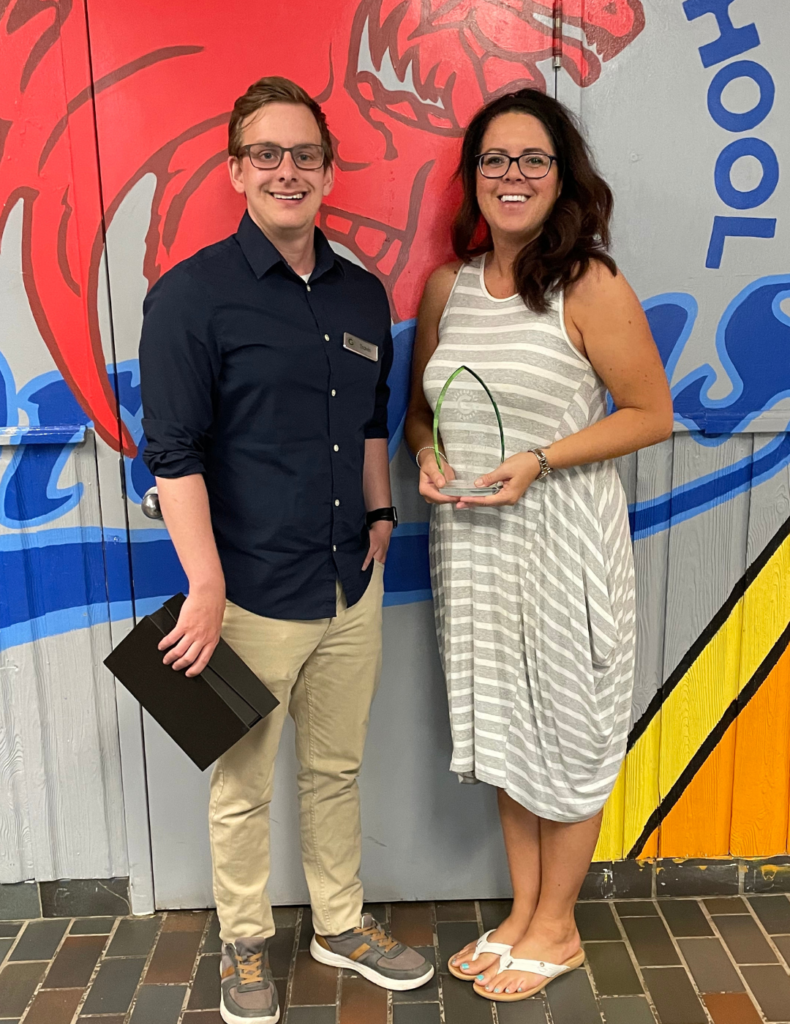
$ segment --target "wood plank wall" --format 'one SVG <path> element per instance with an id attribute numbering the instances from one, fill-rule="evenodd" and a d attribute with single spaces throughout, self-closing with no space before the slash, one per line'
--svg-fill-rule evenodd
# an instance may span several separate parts
<path id="1" fill-rule="evenodd" d="M 48 614 L 34 614 L 47 601 L 43 590 L 60 583 L 40 571 L 39 550 L 33 529 L 19 531 L 14 537 L 23 550 L 24 579 L 5 580 L 0 567 L 0 593 L 13 593 L 15 602 L 27 601 L 26 609 L 15 608 L 19 622 L 29 621 L 29 635 L 15 638 L 25 642 L 0 647 L 0 883 L 29 879 L 106 878 L 127 874 L 126 837 L 114 682 L 101 663 L 111 648 L 108 608 L 102 616 L 91 603 L 97 582 L 103 590 L 101 563 L 85 562 L 83 580 L 74 580 L 74 592 L 83 594 L 84 608 L 76 607 L 70 631 L 56 635 Z M 101 521 L 95 439 L 89 431 L 84 442 L 71 453 L 60 479 L 60 488 L 83 487 L 80 503 L 58 522 L 57 536 L 48 542 L 78 546 L 97 531 L 94 524 Z M 0 447 L 0 475 L 6 470 L 15 448 Z M 12 532 L 1 530 L 0 542 L 8 539 Z"/>
<path id="2" fill-rule="evenodd" d="M 638 640 L 634 719 L 638 739 L 629 752 L 617 786 L 607 806 L 596 859 L 617 859 L 635 853 L 642 857 L 765 857 L 787 852 L 790 787 L 790 651 L 787 646 L 790 617 L 790 475 L 786 467 L 775 476 L 668 529 L 634 541 L 638 611 Z M 631 500 L 644 501 L 666 492 L 669 480 L 676 489 L 707 475 L 723 474 L 734 463 L 754 457 L 771 435 L 743 434 L 713 446 L 685 433 L 622 462 L 621 475 Z"/>
<path id="3" fill-rule="evenodd" d="M 635 540 L 638 612 L 638 652 L 633 741 L 607 809 L 596 857 L 763 857 L 787 851 L 790 793 L 790 659 L 785 637 L 790 614 L 790 548 L 782 533 L 790 519 L 790 477 L 786 468 L 740 493 Z M 112 682 L 100 663 L 110 644 L 110 626 L 91 622 L 86 612 L 85 628 L 46 636 L 0 650 L 0 882 L 26 878 L 105 877 L 127 870 L 117 723 Z M 0 198 L 3 211 L 0 281 L 3 309 L 1 351 L 21 387 L 56 367 L 30 309 L 21 267 L 23 203 L 49 204 L 50 234 L 38 243 L 45 262 L 64 257 L 69 277 L 57 281 L 53 263 L 45 263 L 60 291 L 49 305 L 61 318 L 46 325 L 47 337 L 70 338 L 72 370 L 85 370 L 96 338 L 70 331 L 88 317 L 89 264 L 95 241 L 101 237 L 94 111 L 79 102 L 67 118 L 68 103 L 91 94 L 84 5 L 75 5 L 53 36 L 32 18 L 24 31 L 7 36 L 7 61 L 1 66 L 17 103 L 13 129 L 6 139 L 7 169 L 31 164 Z M 682 187 L 673 187 L 665 165 L 656 176 L 643 158 L 657 138 L 683 139 L 683 131 L 721 140 L 703 107 L 711 72 L 701 68 L 697 46 L 706 41 L 679 12 L 656 0 L 647 4 L 647 34 L 623 58 L 609 62 L 596 89 L 579 89 L 566 73 L 555 82 L 560 98 L 582 113 L 617 194 L 619 223 L 617 258 L 642 298 L 699 283 L 711 227 L 696 216 L 702 195 L 686 182 L 709 182 L 715 156 L 697 144 L 684 148 Z M 756 455 L 773 434 L 740 434 L 717 443 L 680 432 L 673 439 L 622 461 L 621 472 L 630 503 L 641 506 Z M 90 431 L 85 445 L 66 462 L 59 486 L 83 485 L 83 499 L 56 526 L 81 532 L 123 523 L 116 463 L 105 462 L 105 473 L 116 475 L 98 503 L 97 450 Z M 733 267 L 700 284 L 700 363 L 723 310 L 748 277 L 777 272 L 783 262 L 761 243 L 756 249 L 727 249 Z M 129 58 L 111 52 L 110 40 L 126 36 L 100 17 L 100 4 L 92 24 L 98 53 L 109 72 Z M 136 339 L 137 304 L 112 303 L 118 351 Z M 24 91 L 17 90 L 40 30 L 52 47 Z M 102 92 L 109 116 L 127 132 L 118 90 Z M 761 12 L 762 60 L 773 45 L 768 13 Z M 68 127 L 44 163 L 42 148 L 61 121 Z M 210 51 L 212 39 L 190 37 L 190 52 Z M 32 592 L 42 585 L 32 560 L 25 579 Z M 108 311 L 101 269 L 97 318 Z M 131 91 L 132 122 L 141 125 L 142 106 Z M 239 55 L 260 68 L 260 50 L 255 46 Z M 135 795 L 139 819 L 145 816 L 142 780 Z M 6 470 L 14 452 L 0 449 L 0 476 Z M 204 195 L 201 215 L 214 216 L 216 204 Z M 376 214 L 397 219 L 384 198 Z M 143 237 L 151 201 L 138 214 Z M 677 224 L 687 230 L 681 252 L 677 244 Z M 322 56 L 332 33 L 329 25 L 321 34 Z M 113 358 L 105 322 L 105 362 Z M 654 104 L 655 82 L 660 80 L 664 99 Z M 197 110 L 185 129 L 209 112 Z M 425 223 L 439 223 L 435 206 Z M 685 252 L 694 250 L 693 274 Z"/>

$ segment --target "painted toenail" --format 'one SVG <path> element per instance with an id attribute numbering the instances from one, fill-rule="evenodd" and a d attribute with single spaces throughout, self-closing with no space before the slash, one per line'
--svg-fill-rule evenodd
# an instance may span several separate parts
<path id="1" fill-rule="evenodd" d="M 468 963 L 464 963 L 460 966 L 462 966 L 462 969 L 467 969 L 469 968 L 469 964 Z"/>
<path id="2" fill-rule="evenodd" d="M 477 977 L 478 980 L 484 980 L 484 976 L 483 974 L 479 974 Z"/>
<path id="3" fill-rule="evenodd" d="M 500 992 L 500 988 L 497 987 L 494 991 L 497 993 L 499 993 Z"/>

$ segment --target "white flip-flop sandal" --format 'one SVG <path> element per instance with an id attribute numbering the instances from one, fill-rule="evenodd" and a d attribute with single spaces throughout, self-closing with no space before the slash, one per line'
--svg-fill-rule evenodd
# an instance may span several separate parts
<path id="1" fill-rule="evenodd" d="M 488 941 L 488 939 L 495 929 L 491 929 L 480 937 L 475 947 L 474 953 L 470 958 L 470 962 L 477 959 L 483 953 L 492 953 L 502 957 L 511 953 L 512 946 Z M 452 965 L 452 959 L 454 959 L 460 954 L 456 954 L 447 965 L 451 974 L 457 978 L 468 981 L 476 981 L 476 975 L 467 974 L 460 971 Z"/>
<path id="2" fill-rule="evenodd" d="M 585 962 L 585 952 L 581 949 L 561 965 L 539 961 L 513 958 L 509 953 L 502 956 L 500 962 L 500 972 L 511 970 L 540 975 L 545 979 L 538 985 L 526 991 L 513 993 L 488 991 L 482 986 L 475 982 L 474 989 L 476 993 L 491 1001 L 517 1001 L 526 1000 L 540 991 L 552 980 L 579 967 Z"/>

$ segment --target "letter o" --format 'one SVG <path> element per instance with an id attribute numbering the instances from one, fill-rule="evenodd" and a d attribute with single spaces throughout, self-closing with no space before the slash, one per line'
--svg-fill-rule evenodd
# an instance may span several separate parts
<path id="1" fill-rule="evenodd" d="M 751 209 L 761 205 L 773 194 L 779 179 L 779 168 L 777 158 L 772 148 L 765 141 L 755 138 L 747 138 L 734 141 L 722 150 L 716 162 L 714 177 L 716 190 L 720 198 L 729 206 L 735 209 Z M 732 184 L 730 176 L 732 168 L 738 159 L 745 156 L 753 156 L 761 163 L 763 173 L 761 180 L 754 189 L 747 191 L 738 190 Z"/>
<path id="2" fill-rule="evenodd" d="M 715 122 L 722 128 L 731 132 L 740 132 L 753 129 L 763 121 L 772 108 L 775 96 L 775 85 L 769 71 L 754 61 L 740 60 L 722 67 L 713 78 L 709 86 L 707 98 L 708 109 Z M 727 85 L 738 78 L 749 78 L 756 83 L 760 91 L 759 102 L 750 110 L 742 112 L 733 112 L 724 107 L 722 100 L 722 94 Z"/>

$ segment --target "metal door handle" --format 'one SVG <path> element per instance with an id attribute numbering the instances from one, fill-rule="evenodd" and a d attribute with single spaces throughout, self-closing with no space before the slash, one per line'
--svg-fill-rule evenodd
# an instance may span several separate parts
<path id="1" fill-rule="evenodd" d="M 161 512 L 157 487 L 155 486 L 148 489 L 142 498 L 141 507 L 143 513 L 147 518 L 160 520 L 164 517 Z"/>

